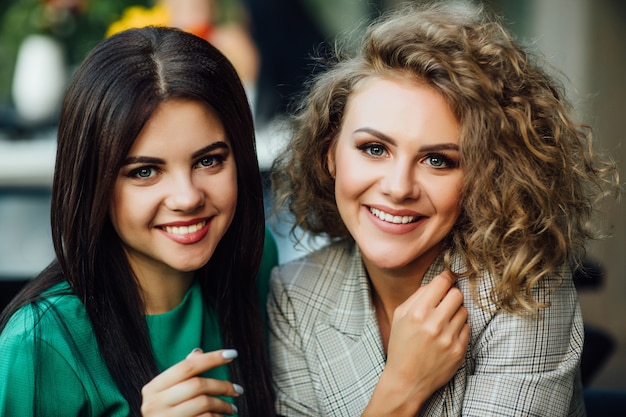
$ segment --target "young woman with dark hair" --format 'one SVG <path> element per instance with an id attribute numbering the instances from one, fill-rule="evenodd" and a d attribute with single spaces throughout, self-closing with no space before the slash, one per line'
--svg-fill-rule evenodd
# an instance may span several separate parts
<path id="1" fill-rule="evenodd" d="M 57 259 L 20 293 L 0 317 L 0 415 L 156 415 L 165 410 L 178 416 L 208 413 L 266 416 L 273 415 L 273 396 L 256 283 L 264 242 L 264 220 L 261 181 L 255 151 L 253 121 L 244 89 L 230 62 L 205 40 L 176 29 L 148 27 L 118 33 L 97 45 L 74 74 L 64 101 L 58 133 L 58 146 L 52 193 L 52 235 Z"/>

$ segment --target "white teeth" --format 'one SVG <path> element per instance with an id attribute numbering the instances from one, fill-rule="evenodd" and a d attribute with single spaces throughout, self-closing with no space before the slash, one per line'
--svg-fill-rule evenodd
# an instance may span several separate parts
<path id="1" fill-rule="evenodd" d="M 165 226 L 163 227 L 167 233 L 181 235 L 193 233 L 205 226 L 206 222 L 205 220 L 194 225 L 186 226 Z"/>
<path id="2" fill-rule="evenodd" d="M 416 220 L 418 218 L 415 216 L 394 216 L 390 214 L 374 208 L 370 207 L 369 209 L 371 213 L 378 217 L 380 219 L 384 221 L 396 224 L 405 224 L 410 223 Z"/>

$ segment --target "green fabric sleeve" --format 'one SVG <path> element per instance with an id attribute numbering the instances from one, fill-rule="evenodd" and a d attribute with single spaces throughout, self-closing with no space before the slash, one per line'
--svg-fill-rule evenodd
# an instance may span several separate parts
<path id="1" fill-rule="evenodd" d="M 39 337 L 40 330 L 56 325 L 53 315 L 47 314 L 42 318 L 35 320 L 35 309 L 31 306 L 25 306 L 14 315 L 0 338 L 0 415 L 10 416 L 44 415 L 57 416 L 86 416 L 106 414 L 113 416 L 127 415 L 126 403 L 119 393 L 115 385 L 105 377 L 100 380 L 100 386 L 93 384 L 93 378 L 85 373 L 73 360 L 71 347 L 58 338 L 52 343 Z M 91 371 L 98 372 L 98 367 Z M 104 369 L 107 377 L 108 372 Z"/>

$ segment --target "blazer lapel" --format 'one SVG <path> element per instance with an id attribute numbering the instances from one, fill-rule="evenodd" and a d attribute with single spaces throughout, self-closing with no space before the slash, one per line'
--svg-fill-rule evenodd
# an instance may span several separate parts
<path id="1" fill-rule="evenodd" d="M 360 415 L 368 403 L 384 368 L 386 359 L 371 296 L 369 281 L 357 246 L 355 244 L 351 257 L 351 265 L 347 272 L 335 278 L 344 280 L 337 295 L 335 307 L 328 320 L 316 324 L 315 330 L 319 363 L 316 369 L 318 376 L 315 389 L 320 391 L 322 398 L 326 398 L 324 415 L 341 416 L 349 416 Z M 421 415 L 459 415 L 467 372 L 465 363 L 451 381 L 432 395 L 423 406 Z M 422 284 L 426 284 L 444 269 L 443 258 L 439 257 L 428 270 Z M 461 269 L 458 262 L 453 262 L 454 271 Z"/>
<path id="2" fill-rule="evenodd" d="M 350 267 L 343 278 L 343 282 L 336 299 L 335 309 L 327 322 L 320 322 L 315 328 L 319 357 L 319 387 L 331 409 L 325 410 L 326 415 L 359 415 L 367 404 L 385 366 L 385 357 L 377 321 L 371 299 L 369 282 L 358 251 L 355 244 Z"/>

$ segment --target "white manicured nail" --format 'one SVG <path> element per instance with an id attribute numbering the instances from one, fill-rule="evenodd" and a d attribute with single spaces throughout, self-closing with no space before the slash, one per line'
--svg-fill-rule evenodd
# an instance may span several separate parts
<path id="1" fill-rule="evenodd" d="M 225 359 L 234 359 L 238 357 L 238 353 L 237 350 L 233 349 L 227 349 L 222 352 L 222 357 Z"/>

